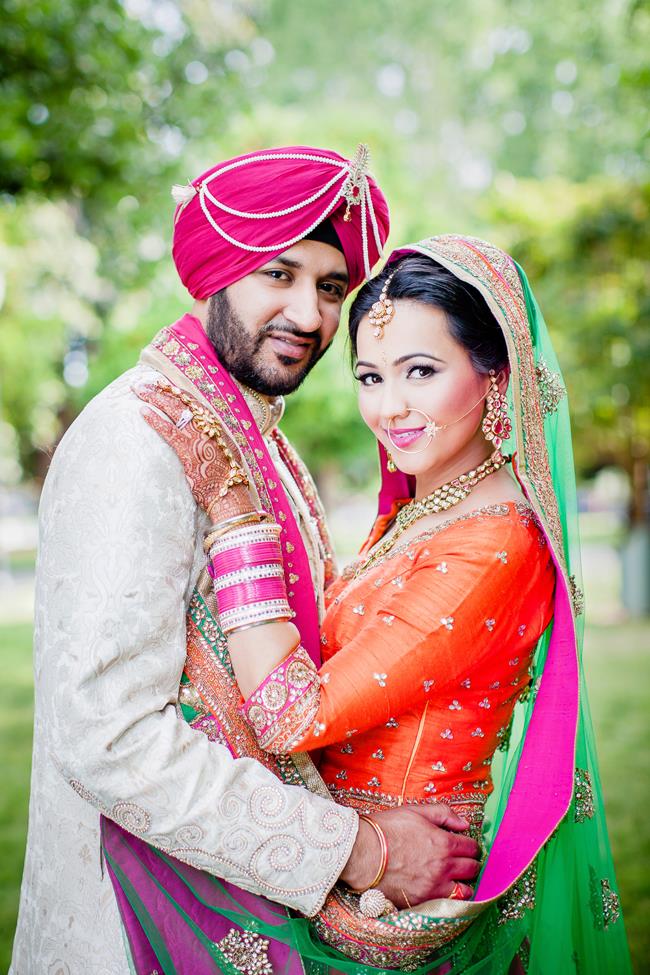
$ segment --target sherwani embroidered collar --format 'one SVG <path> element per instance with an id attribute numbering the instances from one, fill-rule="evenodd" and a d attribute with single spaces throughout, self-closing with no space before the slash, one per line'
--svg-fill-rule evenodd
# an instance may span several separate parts
<path id="1" fill-rule="evenodd" d="M 234 380 L 243 396 L 257 426 L 262 436 L 266 436 L 279 424 L 284 414 L 285 401 L 283 396 L 272 397 L 266 396 Z"/>

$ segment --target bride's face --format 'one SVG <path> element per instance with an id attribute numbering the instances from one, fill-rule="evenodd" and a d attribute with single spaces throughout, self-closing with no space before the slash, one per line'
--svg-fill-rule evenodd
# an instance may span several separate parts
<path id="1" fill-rule="evenodd" d="M 467 462 L 469 468 L 487 457 L 490 451 L 480 429 L 484 408 L 484 401 L 490 384 L 489 377 L 476 371 L 465 348 L 454 339 L 449 330 L 445 313 L 438 308 L 413 300 L 394 300 L 394 317 L 385 327 L 381 338 L 375 336 L 366 315 L 360 323 L 357 336 L 357 360 L 355 374 L 359 381 L 359 403 L 361 415 L 376 437 L 391 453 L 398 468 L 408 474 L 423 475 L 430 471 L 445 471 Z M 438 431 L 432 439 L 426 429 L 427 415 L 440 427 L 451 426 Z"/>

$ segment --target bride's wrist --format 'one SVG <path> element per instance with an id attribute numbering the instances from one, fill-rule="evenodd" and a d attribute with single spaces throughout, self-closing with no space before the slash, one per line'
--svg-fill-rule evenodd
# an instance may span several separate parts
<path id="1" fill-rule="evenodd" d="M 241 514 L 256 512 L 248 487 L 238 484 L 227 489 L 224 494 L 220 493 L 223 489 L 217 490 L 218 485 L 211 487 L 209 503 L 205 506 L 210 521 L 214 527 L 232 518 Z M 261 516 L 267 517 L 265 512 L 257 512 Z"/>
<path id="2" fill-rule="evenodd" d="M 229 524 L 222 522 L 211 532 L 206 541 L 209 545 L 209 572 L 213 579 L 220 624 L 224 633 L 230 633 L 238 629 L 269 621 L 290 620 L 293 615 L 288 601 L 280 541 L 281 528 L 271 521 L 259 521 L 259 511 L 235 516 Z"/>
<path id="3" fill-rule="evenodd" d="M 212 548 L 217 540 L 237 528 L 250 524 L 259 524 L 265 521 L 270 521 L 269 516 L 263 511 L 256 510 L 252 508 L 238 512 L 227 517 L 221 517 L 213 521 L 211 529 L 205 535 L 203 545 L 205 553 L 209 556 Z"/>

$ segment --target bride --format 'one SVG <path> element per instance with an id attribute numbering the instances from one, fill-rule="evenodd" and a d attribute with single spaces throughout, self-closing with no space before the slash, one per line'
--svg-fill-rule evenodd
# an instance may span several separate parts
<path id="1" fill-rule="evenodd" d="M 378 516 L 358 559 L 328 588 L 321 632 L 323 663 L 319 669 L 302 645 L 287 602 L 281 529 L 241 485 L 241 469 L 219 425 L 207 423 L 199 405 L 180 389 L 155 388 L 139 394 L 160 412 L 146 411 L 149 423 L 176 448 L 200 499 L 236 490 L 241 501 L 235 515 L 209 533 L 204 612 L 219 624 L 207 653 L 227 655 L 231 690 L 216 689 L 220 713 L 249 728 L 248 755 L 271 765 L 279 776 L 357 808 L 377 857 L 369 872 L 335 888 L 311 922 L 183 865 L 104 820 L 104 847 L 138 973 L 151 971 L 147 946 L 164 972 L 366 972 L 375 968 L 444 973 L 627 972 L 627 952 L 608 848 L 586 701 L 579 692 L 582 629 L 574 481 L 565 391 L 544 322 L 522 270 L 501 250 L 472 238 L 444 235 L 397 250 L 381 273 L 360 290 L 348 316 L 361 414 L 379 443 L 382 473 Z M 466 819 L 487 853 L 473 892 L 474 864 L 461 861 L 446 898 L 415 906 L 383 880 L 390 849 L 373 812 L 404 804 L 416 806 L 443 801 Z M 227 939 L 242 928 L 247 939 L 239 954 L 230 952 Z M 189 408 L 195 422 L 177 425 Z M 139 923 L 125 923 L 130 910 Z"/>

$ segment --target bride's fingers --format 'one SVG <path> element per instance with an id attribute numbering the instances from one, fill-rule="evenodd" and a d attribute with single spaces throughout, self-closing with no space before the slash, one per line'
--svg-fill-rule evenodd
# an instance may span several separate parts
<path id="1" fill-rule="evenodd" d="M 192 418 L 192 412 L 176 395 L 155 385 L 132 386 L 133 391 L 140 400 L 154 406 L 166 415 L 181 430 Z"/>
<path id="2" fill-rule="evenodd" d="M 175 451 L 179 455 L 179 459 L 183 457 L 182 449 L 185 445 L 185 440 L 181 432 L 171 418 L 161 415 L 145 403 L 141 409 L 141 413 L 146 422 L 158 433 L 160 437 L 168 443 Z"/>

